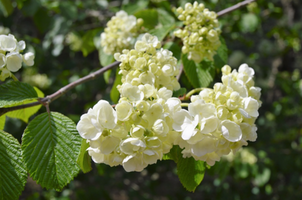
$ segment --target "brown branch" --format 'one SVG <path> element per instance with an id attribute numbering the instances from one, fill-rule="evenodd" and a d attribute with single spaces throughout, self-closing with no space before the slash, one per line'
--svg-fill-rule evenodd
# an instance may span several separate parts
<path id="1" fill-rule="evenodd" d="M 58 98 L 64 94 L 68 91 L 81 84 L 94 79 L 102 74 L 107 71 L 119 65 L 121 63 L 117 61 L 92 73 L 73 82 L 63 87 L 54 93 L 45 97 L 46 98 L 41 98 L 37 99 L 37 102 L 30 103 L 22 105 L 15 106 L 4 108 L 0 108 L 0 116 L 8 112 L 12 111 L 26 108 L 36 106 L 42 104 L 46 106 L 50 103 Z"/>
<path id="2" fill-rule="evenodd" d="M 219 17 L 235 10 L 247 5 L 248 4 L 253 2 L 256 0 L 247 0 L 243 1 L 239 3 L 238 3 L 235 5 L 230 7 L 218 12 L 217 15 Z"/>

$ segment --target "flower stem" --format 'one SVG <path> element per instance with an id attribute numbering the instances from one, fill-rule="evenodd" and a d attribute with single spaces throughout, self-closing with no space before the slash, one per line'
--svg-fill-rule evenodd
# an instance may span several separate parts
<path id="1" fill-rule="evenodd" d="M 15 81 L 19 81 L 17 77 L 13 74 L 11 74 L 12 79 Z"/>

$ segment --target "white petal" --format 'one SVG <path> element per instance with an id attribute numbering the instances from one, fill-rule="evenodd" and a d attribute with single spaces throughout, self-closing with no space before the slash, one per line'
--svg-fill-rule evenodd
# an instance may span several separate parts
<path id="1" fill-rule="evenodd" d="M 19 70 L 22 66 L 22 58 L 20 54 L 16 52 L 12 53 L 10 53 L 6 55 L 7 61 L 7 69 L 11 71 L 11 72 L 15 72 Z"/>
<path id="2" fill-rule="evenodd" d="M 27 66 L 31 66 L 34 65 L 34 57 L 35 57 L 33 53 L 31 52 L 27 52 L 29 53 L 25 53 L 23 56 L 23 61 Z"/>
<path id="3" fill-rule="evenodd" d="M 236 142 L 241 140 L 242 136 L 242 132 L 239 125 L 234 122 L 233 122 L 229 120 L 225 120 L 220 124 L 222 125 L 221 128 L 222 136 L 223 134 L 224 138 L 231 142 Z"/>
<path id="4" fill-rule="evenodd" d="M 4 35 L 0 35 L 0 49 L 4 51 L 12 51 L 16 49 L 17 45 L 16 40 L 9 36 Z"/>

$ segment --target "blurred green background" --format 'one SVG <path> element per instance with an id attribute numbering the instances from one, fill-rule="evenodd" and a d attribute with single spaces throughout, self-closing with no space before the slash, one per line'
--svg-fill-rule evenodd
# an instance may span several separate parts
<path id="1" fill-rule="evenodd" d="M 93 164 L 93 170 L 86 174 L 81 173 L 60 192 L 43 189 L 30 178 L 20 198 L 29 200 L 48 199 L 68 200 L 79 199 L 107 199 L 117 200 L 140 199 L 156 199 L 160 200 L 177 199 L 191 200 L 196 199 L 302 199 L 302 81 L 301 77 L 302 61 L 301 41 L 302 35 L 302 4 L 300 0 L 259 0 L 249 5 L 219 18 L 222 26 L 222 36 L 226 41 L 229 57 L 228 64 L 233 68 L 238 68 L 240 64 L 246 63 L 255 69 L 255 85 L 262 88 L 262 105 L 257 123 L 258 129 L 258 139 L 234 155 L 227 156 L 206 172 L 204 180 L 194 193 L 187 192 L 180 183 L 176 174 L 176 167 L 174 161 L 162 161 L 148 167 L 142 173 L 126 173 L 122 167 L 111 167 L 100 164 Z M 0 0 L 0 26 L 7 27 L 18 40 L 25 40 L 28 51 L 36 52 L 35 65 L 31 67 L 24 67 L 15 75 L 22 81 L 38 87 L 46 94 L 51 94 L 63 86 L 100 68 L 99 53 L 94 45 L 107 22 L 117 11 L 123 9 L 160 8 L 168 10 L 175 6 L 183 5 L 188 1 L 182 0 L 169 2 L 160 0 L 143 1 L 71 0 Z M 110 91 L 114 82 L 114 71 L 77 87 L 50 105 L 50 109 L 65 114 L 77 123 L 81 114 L 101 99 L 110 100 Z M 20 140 L 26 124 L 19 120 L 8 119 L 4 129 Z M 235 0 L 208 0 L 203 2 L 210 10 L 219 11 L 241 1 Z M 220 78 L 219 72 L 216 77 L 217 82 Z M 41 108 L 40 112 L 44 112 L 46 108 Z"/>

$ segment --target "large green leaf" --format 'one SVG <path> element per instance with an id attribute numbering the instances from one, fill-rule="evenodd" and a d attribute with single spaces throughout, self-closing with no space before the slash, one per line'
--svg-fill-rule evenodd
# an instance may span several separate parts
<path id="1" fill-rule="evenodd" d="M 149 33 L 152 35 L 157 36 L 158 40 L 161 41 L 165 38 L 168 33 L 175 27 L 175 24 L 167 24 L 169 25 L 161 26 L 161 27 L 150 30 Z"/>
<path id="2" fill-rule="evenodd" d="M 27 173 L 22 156 L 21 149 L 19 142 L 11 135 L 1 130 L 0 131 L 0 200 L 10 200 L 19 199 L 19 196 L 24 188 L 27 178 Z"/>
<path id="3" fill-rule="evenodd" d="M 32 178 L 43 187 L 49 189 L 53 188 L 57 190 L 60 190 L 76 176 L 79 171 L 79 167 L 76 162 L 81 148 L 81 139 L 76 129 L 76 126 L 73 121 L 60 113 L 52 112 L 41 114 L 31 121 L 24 132 L 22 140 L 22 149 L 25 163 Z"/>
<path id="4" fill-rule="evenodd" d="M 38 111 L 41 107 L 41 105 L 36 105 L 38 106 L 28 107 L 30 108 L 21 109 L 14 111 L 9 112 L 5 115 L 12 118 L 17 118 L 22 120 L 26 123 L 28 123 L 29 118 Z M 36 102 L 36 100 L 25 100 L 21 102 L 13 105 L 14 106 L 21 105 L 29 103 Z M 38 97 L 43 98 L 44 96 L 43 92 L 37 88 L 35 86 L 34 88 L 36 92 Z"/>
<path id="5" fill-rule="evenodd" d="M 174 160 L 177 165 L 177 172 L 179 179 L 182 184 L 188 191 L 193 192 L 201 182 L 203 180 L 206 168 L 205 163 L 202 161 L 194 161 L 196 160 L 192 157 L 188 158 L 183 158 L 183 156 L 181 152 L 182 151 L 179 146 L 174 146 L 170 151 L 168 154 L 164 155 L 163 159 L 166 160 Z"/>
<path id="6" fill-rule="evenodd" d="M 3 13 L 4 16 L 7 17 L 13 12 L 13 8 L 11 0 L 0 0 L 0 9 Z"/>
<path id="7" fill-rule="evenodd" d="M 158 14 L 156 10 L 154 9 L 143 9 L 145 10 L 141 10 L 135 13 L 135 17 L 138 18 L 140 18 L 144 20 L 143 26 L 149 29 L 151 29 L 155 27 L 158 23 Z"/>
<path id="8" fill-rule="evenodd" d="M 96 28 L 86 32 L 82 39 L 82 43 L 81 50 L 83 54 L 84 58 L 85 57 L 90 53 L 96 49 L 94 42 L 94 38 L 101 30 L 100 28 Z"/>
<path id="9" fill-rule="evenodd" d="M 221 36 L 220 38 L 221 44 L 217 51 L 217 52 L 214 57 L 214 66 L 217 68 L 221 68 L 228 63 L 228 51 L 225 41 Z"/>
<path id="10" fill-rule="evenodd" d="M 215 69 L 213 65 L 213 62 L 207 61 L 203 61 L 199 63 L 198 64 L 191 60 L 188 60 L 187 56 L 188 55 L 184 54 L 182 55 L 182 59 L 184 71 L 188 79 L 192 85 L 196 88 L 207 87 L 213 80 L 213 78 L 215 74 Z"/>
<path id="11" fill-rule="evenodd" d="M 121 80 L 122 76 L 122 75 L 118 73 L 118 70 L 116 70 L 116 75 L 114 83 L 111 90 L 110 95 L 111 100 L 115 103 L 117 103 L 120 97 L 120 94 L 117 88 L 117 86 L 122 84 Z"/>
<path id="12" fill-rule="evenodd" d="M 38 98 L 37 93 L 33 87 L 28 84 L 17 81 L 13 81 L 5 84 L 0 85 L 0 108 L 3 107 L 8 107 L 17 103 L 20 103 L 24 101 L 25 100 L 30 100 Z"/>
<path id="13" fill-rule="evenodd" d="M 79 156 L 77 160 L 77 162 L 79 165 L 81 169 L 84 173 L 86 173 L 92 170 L 91 163 L 91 159 L 89 155 L 88 154 L 87 149 L 89 146 L 89 144 L 86 139 L 82 139 L 81 148 Z"/>

